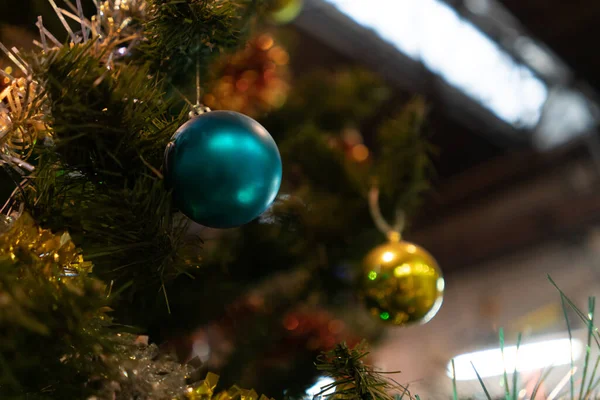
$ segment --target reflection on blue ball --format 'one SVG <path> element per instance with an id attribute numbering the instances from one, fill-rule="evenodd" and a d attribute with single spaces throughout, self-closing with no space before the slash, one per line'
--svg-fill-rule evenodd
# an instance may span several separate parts
<path id="1" fill-rule="evenodd" d="M 228 111 L 212 111 L 194 118 L 182 125 L 173 136 L 166 150 L 165 158 L 166 180 L 173 193 L 175 204 L 184 214 L 199 224 L 216 228 L 229 228 L 244 224 L 254 219 L 264 212 L 274 200 L 280 187 L 282 175 L 282 165 L 278 148 L 267 130 L 254 120 L 240 113 Z"/>

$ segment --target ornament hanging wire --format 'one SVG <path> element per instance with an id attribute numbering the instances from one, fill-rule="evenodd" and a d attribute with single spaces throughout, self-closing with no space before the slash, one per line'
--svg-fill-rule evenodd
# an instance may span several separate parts
<path id="1" fill-rule="evenodd" d="M 201 92 L 200 69 L 200 57 L 198 54 L 196 61 L 196 103 L 193 105 L 191 105 L 192 108 L 188 115 L 191 118 L 198 116 L 211 111 L 211 109 L 200 102 L 201 96 Z"/>
<path id="2" fill-rule="evenodd" d="M 173 85 L 173 90 L 189 105 L 190 109 L 188 116 L 191 119 L 195 117 L 211 111 L 210 108 L 201 103 L 201 92 L 200 69 L 200 60 L 198 55 L 196 66 L 196 100 L 195 104 L 190 101 L 178 88 Z"/>
<path id="3" fill-rule="evenodd" d="M 400 207 L 396 207 L 394 224 L 390 225 L 383 216 L 379 204 L 379 195 L 380 193 L 378 185 L 373 185 L 370 190 L 368 196 L 368 200 L 370 213 L 376 227 L 382 233 L 391 241 L 398 241 L 401 239 L 401 235 L 405 225 L 405 213 Z"/>

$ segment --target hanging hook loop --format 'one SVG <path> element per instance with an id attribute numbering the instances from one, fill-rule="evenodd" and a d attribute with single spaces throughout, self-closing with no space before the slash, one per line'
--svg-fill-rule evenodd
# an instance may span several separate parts
<path id="1" fill-rule="evenodd" d="M 368 195 L 369 208 L 371 216 L 377 229 L 387 237 L 391 241 L 397 242 L 397 241 L 401 240 L 401 234 L 405 225 L 405 213 L 400 207 L 396 207 L 394 224 L 390 225 L 383 216 L 379 204 L 379 196 L 380 192 L 377 184 L 373 184 Z"/>

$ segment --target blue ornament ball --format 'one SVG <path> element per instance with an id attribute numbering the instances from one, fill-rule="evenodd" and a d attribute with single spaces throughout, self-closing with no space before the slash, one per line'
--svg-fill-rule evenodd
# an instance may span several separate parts
<path id="1" fill-rule="evenodd" d="M 215 228 L 232 228 L 249 222 L 264 212 L 274 200 L 280 187 L 282 176 L 282 162 L 276 143 L 265 128 L 252 118 L 236 112 L 228 111 L 212 111 L 200 115 L 183 124 L 174 134 L 165 152 L 166 184 L 172 189 L 175 205 L 189 218 L 202 225 Z"/>

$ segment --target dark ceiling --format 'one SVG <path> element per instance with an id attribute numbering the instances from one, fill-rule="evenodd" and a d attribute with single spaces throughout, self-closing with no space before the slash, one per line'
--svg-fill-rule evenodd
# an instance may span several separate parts
<path id="1" fill-rule="evenodd" d="M 600 37 L 600 2 L 593 0 L 501 0 L 502 4 L 537 38 L 548 46 L 572 68 L 576 77 L 588 82 L 595 90 L 600 91 L 600 55 L 598 41 Z"/>

